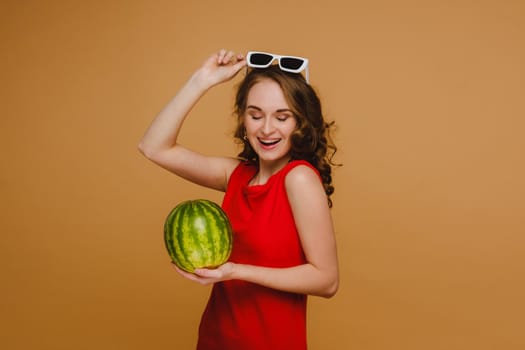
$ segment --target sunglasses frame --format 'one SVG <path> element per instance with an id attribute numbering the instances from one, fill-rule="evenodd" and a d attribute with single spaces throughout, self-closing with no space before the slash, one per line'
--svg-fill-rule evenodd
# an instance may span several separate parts
<path id="1" fill-rule="evenodd" d="M 307 58 L 295 56 L 284 55 L 280 55 L 259 51 L 249 51 L 246 57 L 247 67 L 258 68 L 268 68 L 277 58 L 278 64 L 281 70 L 288 72 L 295 73 L 299 73 L 306 69 L 305 78 L 306 76 L 306 82 L 309 83 L 309 74 L 308 67 L 309 61 Z M 258 64 L 254 64 L 250 62 L 251 56 L 255 54 L 261 54 L 266 55 L 271 57 L 271 60 L 266 64 L 262 65 Z M 287 68 L 282 66 L 281 61 L 284 58 L 297 59 L 303 62 L 299 68 L 295 69 Z"/>

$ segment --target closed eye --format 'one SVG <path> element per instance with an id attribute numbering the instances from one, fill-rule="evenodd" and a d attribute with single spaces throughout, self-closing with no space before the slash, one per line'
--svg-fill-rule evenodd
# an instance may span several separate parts
<path id="1" fill-rule="evenodd" d="M 278 118 L 276 119 L 283 122 L 287 120 L 287 119 L 291 117 L 290 115 L 286 114 L 282 114 L 280 115 L 279 115 L 275 118 Z"/>

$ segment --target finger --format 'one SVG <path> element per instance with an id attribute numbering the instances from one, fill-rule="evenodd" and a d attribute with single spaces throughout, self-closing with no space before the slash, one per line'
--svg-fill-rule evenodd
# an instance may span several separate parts
<path id="1" fill-rule="evenodd" d="M 209 279 L 204 277 L 201 277 L 193 273 L 190 273 L 182 270 L 178 268 L 176 268 L 180 275 L 187 279 L 198 283 L 202 285 L 206 285 L 211 283 Z"/>
<path id="2" fill-rule="evenodd" d="M 228 64 L 233 61 L 234 57 L 235 57 L 235 53 L 232 51 L 228 51 L 225 55 L 223 62 L 224 64 Z"/>
<path id="3" fill-rule="evenodd" d="M 173 262 L 172 261 L 172 266 L 175 268 L 177 272 L 185 277 L 187 277 L 189 274 L 189 272 L 185 271 L 180 268 Z"/>
<path id="4" fill-rule="evenodd" d="M 244 67 L 247 63 L 245 59 L 244 60 L 244 56 L 242 59 L 237 62 L 234 66 L 234 70 L 237 71 L 238 71 Z"/>
<path id="5" fill-rule="evenodd" d="M 195 269 L 194 273 L 199 276 L 205 278 L 218 278 L 222 277 L 219 270 L 217 269 L 209 269 L 202 268 L 198 269 Z"/>
<path id="6" fill-rule="evenodd" d="M 226 54 L 226 50 L 225 49 L 221 49 L 218 53 L 217 58 L 217 62 L 218 64 L 222 64 L 223 59 Z"/>
<path id="7" fill-rule="evenodd" d="M 232 54 L 231 51 L 227 51 L 220 55 L 221 56 L 219 61 L 218 62 L 219 65 L 228 65 L 230 62 L 232 58 Z"/>
<path id="8" fill-rule="evenodd" d="M 177 272 L 184 277 L 193 280 L 195 280 L 196 276 L 193 273 L 183 270 L 176 265 L 176 264 L 172 262 L 173 265 Z"/>
<path id="9" fill-rule="evenodd" d="M 172 262 L 173 265 L 176 270 L 179 274 L 185 278 L 198 283 L 202 285 L 207 285 L 211 283 L 214 283 L 214 278 L 211 278 L 207 276 L 202 275 L 202 276 L 197 273 L 197 268 L 194 273 L 191 273 L 183 270 L 176 265 L 176 264 Z M 207 270 L 205 269 L 199 269 L 202 270 Z"/>

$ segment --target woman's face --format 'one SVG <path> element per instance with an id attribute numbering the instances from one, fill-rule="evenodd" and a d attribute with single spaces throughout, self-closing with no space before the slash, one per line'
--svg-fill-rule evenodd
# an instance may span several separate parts
<path id="1" fill-rule="evenodd" d="M 288 162 L 290 158 L 291 142 L 290 136 L 296 127 L 296 120 L 284 96 L 281 88 L 275 81 L 268 79 L 264 79 L 252 86 L 248 94 L 246 108 L 243 119 L 246 131 L 246 135 L 251 146 L 258 156 L 261 165 L 265 163 L 273 167 L 279 168 Z"/>

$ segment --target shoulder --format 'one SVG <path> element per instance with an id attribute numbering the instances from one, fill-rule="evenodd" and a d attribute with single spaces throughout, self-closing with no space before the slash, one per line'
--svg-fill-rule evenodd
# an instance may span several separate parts
<path id="1" fill-rule="evenodd" d="M 285 172 L 286 180 L 287 182 L 304 181 L 308 179 L 313 179 L 318 181 L 322 181 L 320 175 L 317 169 L 313 165 L 306 161 L 302 160 L 296 160 L 298 161 L 293 161 L 288 164 Z"/>
<path id="2" fill-rule="evenodd" d="M 305 192 L 308 192 L 309 189 L 322 188 L 322 182 L 319 174 L 316 168 L 309 163 L 305 161 L 299 161 L 290 163 L 290 168 L 286 175 L 285 182 L 286 191 L 290 194 Z"/>
<path id="3" fill-rule="evenodd" d="M 293 212 L 297 214 L 300 213 L 308 213 L 308 215 L 318 215 L 323 209 L 328 207 L 328 203 L 325 191 L 319 174 L 315 168 L 308 164 L 302 164 L 294 166 L 287 175 L 285 181 L 285 188 L 288 199 Z"/>

